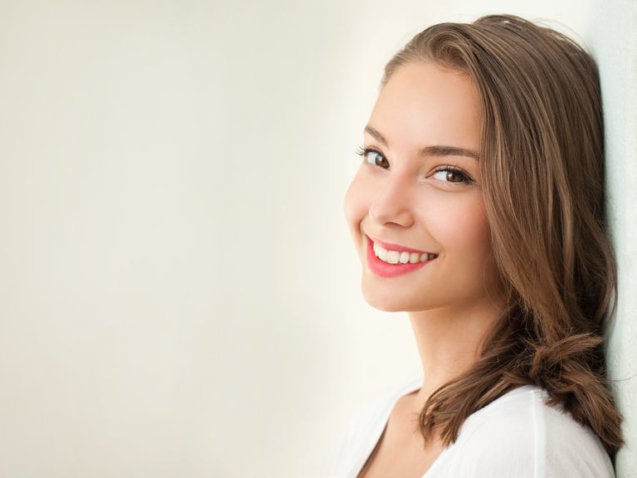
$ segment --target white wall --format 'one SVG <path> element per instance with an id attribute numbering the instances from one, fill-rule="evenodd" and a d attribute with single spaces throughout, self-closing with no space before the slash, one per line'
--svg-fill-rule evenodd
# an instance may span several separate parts
<path id="1" fill-rule="evenodd" d="M 607 182 L 609 197 L 609 217 L 617 256 L 619 277 L 617 317 L 611 327 L 608 356 L 609 364 L 620 408 L 624 414 L 625 420 L 623 428 L 627 444 L 618 456 L 617 475 L 621 478 L 637 478 L 637 347 L 637 324 L 634 319 L 637 308 L 637 246 L 635 242 L 637 235 L 637 190 L 634 185 L 637 181 L 637 91 L 635 87 L 637 80 L 637 2 L 633 0 L 613 1 L 613 8 L 608 8 L 607 2 L 596 1 L 592 9 L 589 25 L 584 28 L 592 50 L 599 63 L 604 105 L 607 152 Z"/>
<path id="2" fill-rule="evenodd" d="M 635 170 L 635 93 L 629 87 L 637 76 L 634 45 L 635 4 L 622 0 L 611 11 L 601 0 L 557 2 L 489 1 L 451 3 L 400 0 L 392 3 L 357 0 L 309 2 L 164 0 L 160 1 L 0 0 L 0 476 L 15 477 L 284 477 L 321 476 L 318 465 L 326 443 L 353 408 L 369 395 L 421 373 L 406 317 L 379 313 L 365 305 L 359 295 L 359 266 L 342 215 L 342 196 L 360 160 L 354 153 L 375 98 L 383 64 L 413 33 L 440 20 L 470 21 L 480 14 L 504 12 L 559 20 L 580 33 L 600 60 L 609 128 L 609 178 L 622 287 L 610 358 L 615 378 L 635 374 L 634 325 L 629 324 L 634 276 L 632 205 Z M 635 382 L 617 383 L 631 447 L 635 447 Z M 626 451 L 619 462 L 624 478 L 637 468 Z"/>

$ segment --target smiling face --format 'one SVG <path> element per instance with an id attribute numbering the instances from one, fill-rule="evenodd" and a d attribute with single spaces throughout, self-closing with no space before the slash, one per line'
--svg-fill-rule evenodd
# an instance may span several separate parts
<path id="1" fill-rule="evenodd" d="M 490 306 L 495 298 L 497 275 L 490 242 L 490 232 L 482 194 L 479 159 L 481 126 L 480 102 L 476 88 L 467 75 L 429 63 L 413 62 L 402 66 L 393 74 L 381 92 L 366 128 L 362 163 L 346 194 L 345 203 L 346 218 L 363 266 L 362 289 L 366 299 L 373 307 L 390 311 L 418 311 L 445 308 L 453 312 Z"/>

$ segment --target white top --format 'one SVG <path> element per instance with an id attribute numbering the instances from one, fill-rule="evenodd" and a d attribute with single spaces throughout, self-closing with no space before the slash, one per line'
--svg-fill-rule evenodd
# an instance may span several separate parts
<path id="1" fill-rule="evenodd" d="M 538 387 L 524 386 L 509 392 L 467 418 L 462 427 L 455 443 L 445 449 L 422 478 L 551 478 L 558 477 L 581 478 L 614 478 L 612 463 L 599 439 L 590 429 L 577 423 L 569 413 L 546 405 L 547 393 Z M 352 416 L 344 432 L 332 467 L 331 478 L 356 478 L 381 437 L 394 406 L 399 398 L 420 388 L 423 379 L 419 379 L 369 401 Z"/>

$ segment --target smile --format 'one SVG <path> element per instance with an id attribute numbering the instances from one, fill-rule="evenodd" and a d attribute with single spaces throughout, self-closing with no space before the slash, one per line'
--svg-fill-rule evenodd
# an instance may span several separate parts
<path id="1" fill-rule="evenodd" d="M 405 264 L 409 263 L 413 264 L 434 259 L 436 254 L 424 252 L 423 253 L 402 251 L 389 250 L 385 249 L 374 241 L 373 246 L 374 254 L 382 261 L 391 264 Z"/>
<path id="2" fill-rule="evenodd" d="M 439 256 L 436 254 L 412 249 L 404 247 L 380 242 L 367 237 L 368 246 L 367 249 L 367 261 L 370 271 L 376 275 L 382 277 L 393 277 L 411 272 L 419 269 Z"/>

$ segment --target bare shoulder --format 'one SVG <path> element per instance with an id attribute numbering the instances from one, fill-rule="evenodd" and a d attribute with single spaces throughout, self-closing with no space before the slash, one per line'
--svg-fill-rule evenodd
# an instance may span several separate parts
<path id="1" fill-rule="evenodd" d="M 577 478 L 609 478 L 614 476 L 611 462 L 602 444 L 592 431 L 576 422 L 568 412 L 548 405 L 546 392 L 537 387 L 525 386 L 507 394 L 473 415 L 467 420 L 454 447 L 460 456 L 463 469 L 460 476 L 487 476 L 480 473 L 488 473 L 494 477 L 567 476 Z"/>

